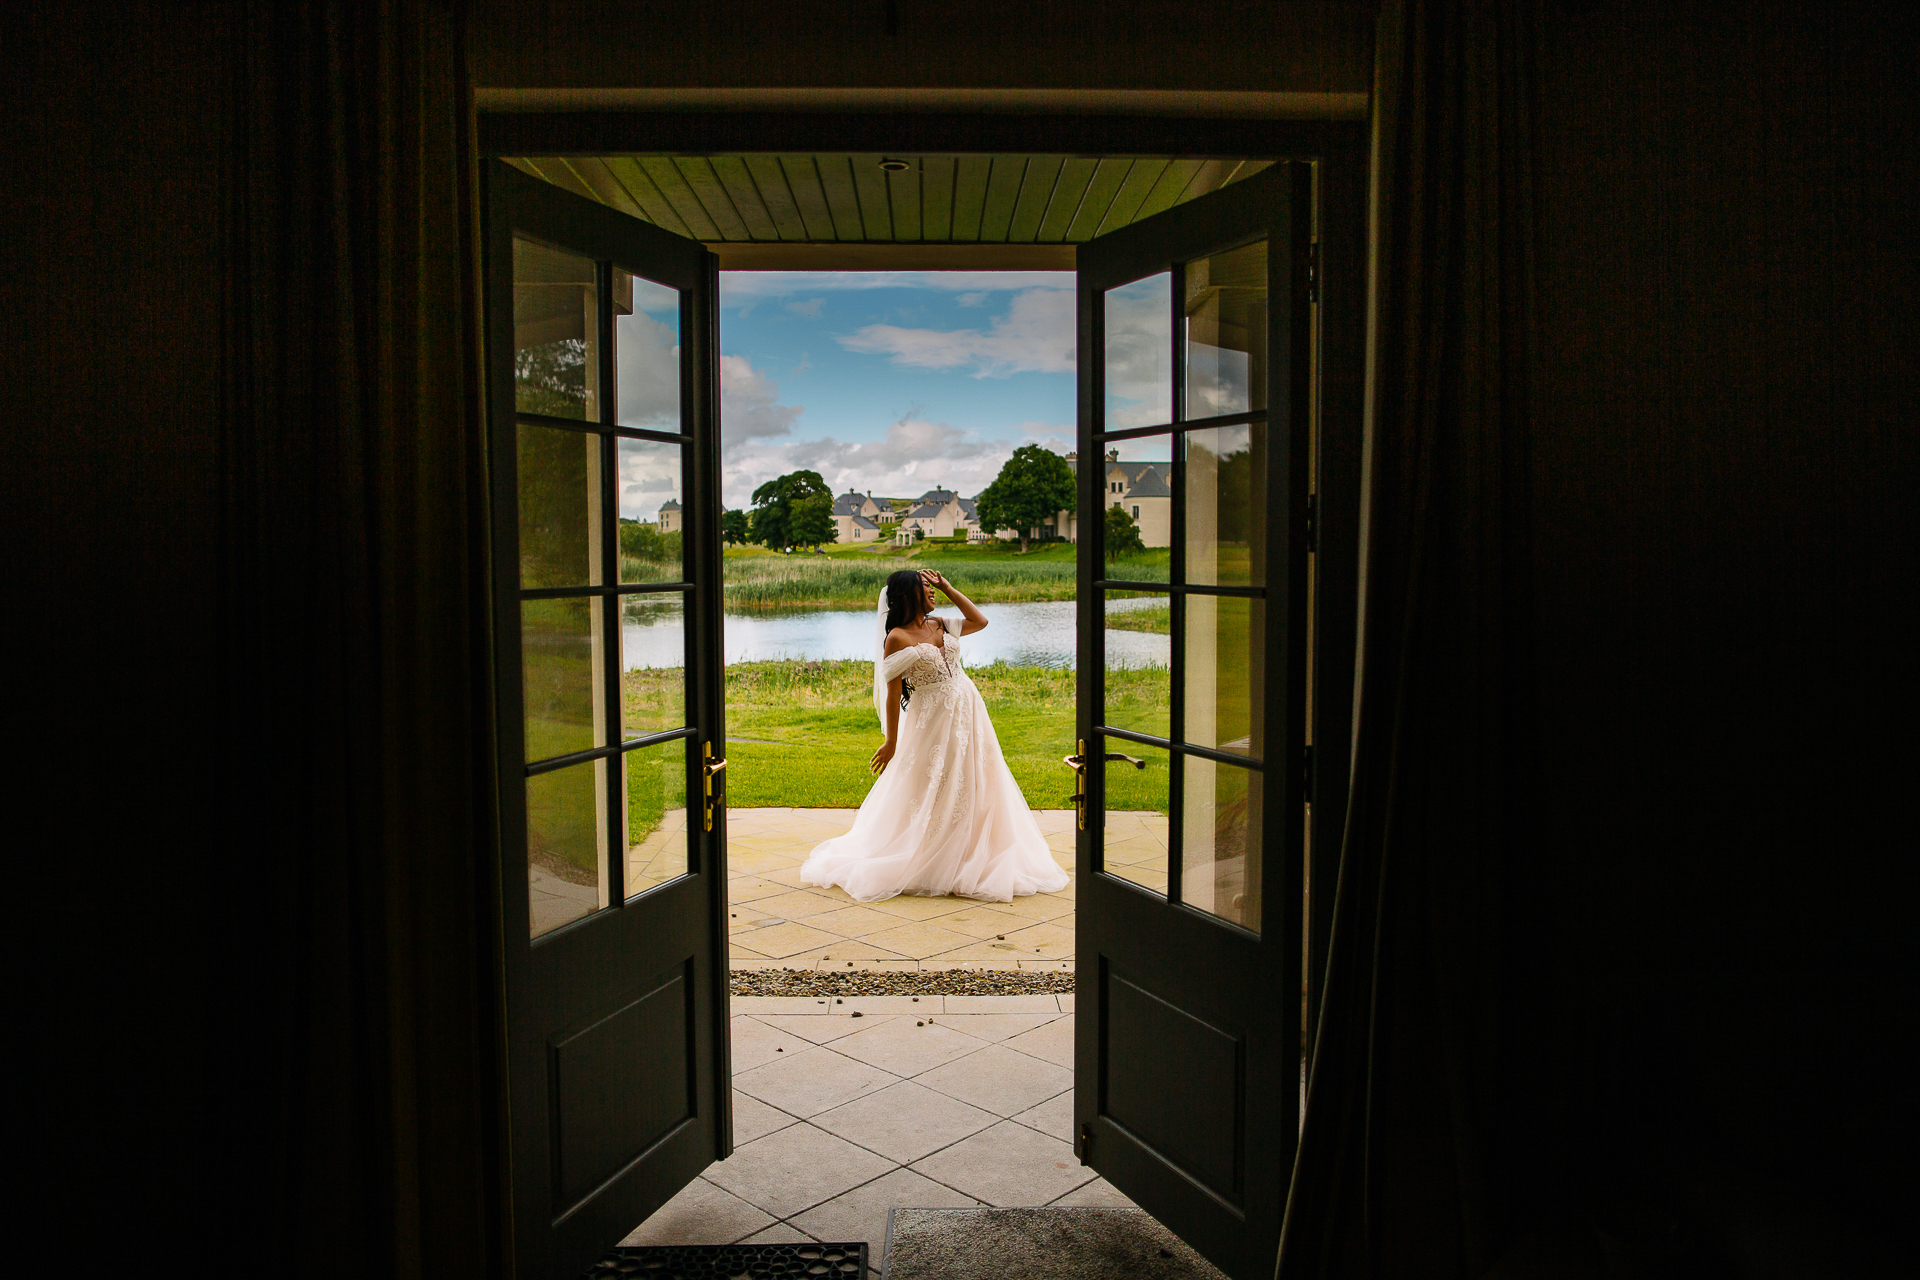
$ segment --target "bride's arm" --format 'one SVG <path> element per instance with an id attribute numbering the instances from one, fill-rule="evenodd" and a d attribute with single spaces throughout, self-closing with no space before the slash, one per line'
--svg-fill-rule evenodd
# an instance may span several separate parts
<path id="1" fill-rule="evenodd" d="M 963 616 L 962 635 L 970 635 L 984 629 L 988 624 L 988 620 L 974 603 L 936 571 L 926 570 L 922 572 L 931 585 L 942 591 L 959 609 Z"/>
<path id="2" fill-rule="evenodd" d="M 900 698 L 902 690 L 902 677 L 888 681 L 887 688 L 885 739 L 870 760 L 870 771 L 876 774 L 880 773 L 895 754 L 900 712 Z"/>
<path id="3" fill-rule="evenodd" d="M 888 681 L 886 686 L 885 739 L 870 760 L 870 771 L 876 774 L 880 773 L 895 753 L 898 733 L 903 676 L 896 676 Z M 898 628 L 887 635 L 883 648 L 883 660 L 906 647 L 909 643 Z"/>

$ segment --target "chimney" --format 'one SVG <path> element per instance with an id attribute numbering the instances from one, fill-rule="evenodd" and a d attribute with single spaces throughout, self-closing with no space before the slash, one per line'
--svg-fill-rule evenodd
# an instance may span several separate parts
<path id="1" fill-rule="evenodd" d="M 1106 456 L 1109 462 L 1117 462 L 1119 454 L 1119 450 L 1115 449 L 1109 451 Z"/>

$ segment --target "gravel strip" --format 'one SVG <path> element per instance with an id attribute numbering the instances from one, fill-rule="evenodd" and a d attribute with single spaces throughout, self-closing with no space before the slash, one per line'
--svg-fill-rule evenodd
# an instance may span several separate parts
<path id="1" fill-rule="evenodd" d="M 901 971 L 739 970 L 731 972 L 730 993 L 739 996 L 1031 995 L 1074 992 L 1074 975 L 1069 972 L 1043 972 L 952 970 L 936 972 Z"/>

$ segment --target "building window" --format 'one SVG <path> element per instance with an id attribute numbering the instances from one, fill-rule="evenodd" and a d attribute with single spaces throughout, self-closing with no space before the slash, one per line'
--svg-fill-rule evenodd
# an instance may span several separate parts
<path id="1" fill-rule="evenodd" d="M 1140 515 L 1140 509 L 1138 505 L 1132 506 L 1132 515 L 1137 521 Z"/>

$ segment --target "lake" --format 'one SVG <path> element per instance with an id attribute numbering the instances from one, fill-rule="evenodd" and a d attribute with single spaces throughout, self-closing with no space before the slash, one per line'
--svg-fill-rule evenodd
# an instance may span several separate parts
<path id="1" fill-rule="evenodd" d="M 875 617 L 873 609 L 727 613 L 725 620 L 725 662 L 732 663 L 779 659 L 847 659 L 869 661 L 874 657 Z M 1076 604 L 1071 601 L 990 604 L 979 606 L 991 625 L 962 641 L 965 663 L 973 668 L 1004 660 L 1011 664 L 1070 669 L 1076 665 Z M 664 605 L 648 616 L 628 617 L 623 627 L 623 659 L 626 669 L 682 666 L 684 658 L 680 609 Z M 1107 665 L 1116 668 L 1166 667 L 1171 663 L 1169 635 L 1109 629 L 1106 633 Z M 1165 604 L 1164 596 L 1109 600 L 1108 613 Z M 950 616 L 956 612 L 949 605 L 938 612 Z"/>

